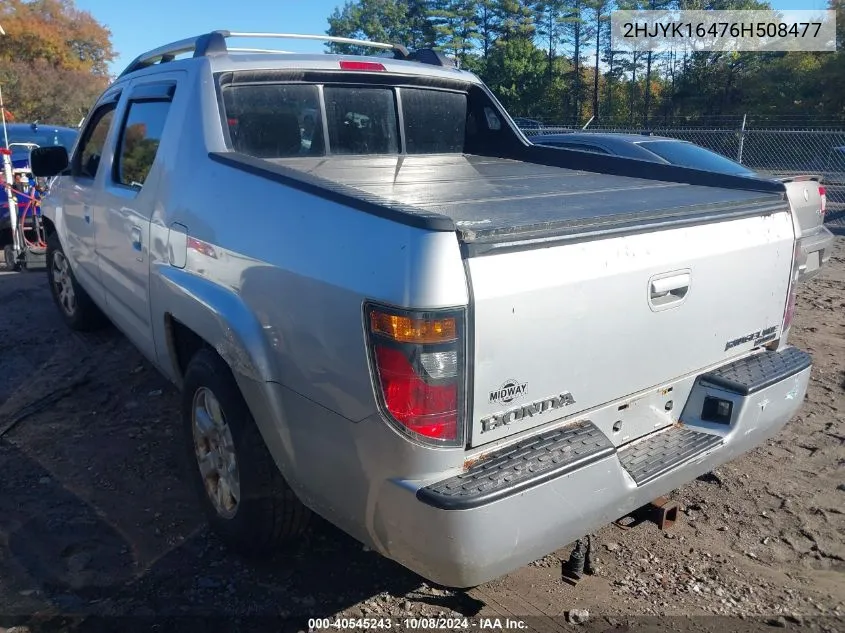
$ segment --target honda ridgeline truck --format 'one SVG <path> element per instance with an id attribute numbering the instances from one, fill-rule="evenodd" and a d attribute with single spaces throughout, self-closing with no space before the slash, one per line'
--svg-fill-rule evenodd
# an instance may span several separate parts
<path id="1" fill-rule="evenodd" d="M 437 583 L 458 588 L 481 584 L 560 548 L 766 441 L 799 411 L 807 387 L 812 359 L 788 343 L 801 252 L 783 183 L 531 145 L 487 87 L 435 51 L 357 42 L 383 51 L 370 56 L 270 52 L 227 48 L 227 38 L 248 35 L 218 31 L 163 47 L 137 58 L 93 105 L 70 157 L 62 147 L 36 148 L 31 161 L 38 176 L 59 176 L 42 208 L 49 234 L 48 279 L 58 308 L 71 329 L 92 329 L 110 320 L 182 393 L 181 416 L 193 479 L 213 527 L 232 545 L 249 553 L 262 553 L 302 534 L 314 512 L 380 553 Z"/>

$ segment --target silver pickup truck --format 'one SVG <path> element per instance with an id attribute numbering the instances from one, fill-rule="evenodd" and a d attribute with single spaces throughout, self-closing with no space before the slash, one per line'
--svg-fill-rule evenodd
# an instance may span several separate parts
<path id="1" fill-rule="evenodd" d="M 158 48 L 136 59 L 91 108 L 72 153 L 56 146 L 33 151 L 34 172 L 57 179 L 42 208 L 49 235 L 48 277 L 57 305 L 69 327 L 88 330 L 111 320 L 183 394 L 181 417 L 191 473 L 211 524 L 234 548 L 257 555 L 300 535 L 315 512 L 371 548 L 441 585 L 462 588 L 480 584 L 560 548 L 764 442 L 790 420 L 802 405 L 812 365 L 808 354 L 788 345 L 800 249 L 783 183 L 531 145 L 483 82 L 431 49 L 410 52 L 400 45 L 352 42 L 381 50 L 372 56 L 285 53 L 227 48 L 227 39 L 250 35 L 218 31 Z"/>

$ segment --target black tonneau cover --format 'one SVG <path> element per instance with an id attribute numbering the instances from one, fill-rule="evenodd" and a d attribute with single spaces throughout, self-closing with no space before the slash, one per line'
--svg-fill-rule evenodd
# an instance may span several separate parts
<path id="1" fill-rule="evenodd" d="M 469 155 L 392 156 L 305 158 L 263 160 L 232 153 L 212 154 L 213 159 L 286 180 L 299 181 L 308 189 L 323 188 L 330 197 L 340 196 L 405 215 L 410 220 L 416 219 L 436 230 L 457 230 L 460 239 L 475 255 L 487 250 L 597 234 L 606 234 L 788 210 L 782 194 L 771 186 L 776 183 L 747 179 L 748 189 L 724 188 L 606 174 L 504 158 Z M 737 187 L 732 176 L 727 183 Z M 714 182 L 723 183 L 713 174 Z M 641 162 L 622 159 L 624 163 Z M 698 170 L 681 170 L 698 174 Z"/>

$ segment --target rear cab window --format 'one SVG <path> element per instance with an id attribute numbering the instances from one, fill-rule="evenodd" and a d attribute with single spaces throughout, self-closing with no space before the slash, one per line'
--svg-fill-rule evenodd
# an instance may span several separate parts
<path id="1" fill-rule="evenodd" d="M 394 90 L 390 88 L 366 87 L 326 86 L 324 90 L 326 117 L 329 134 L 330 148 L 332 154 L 394 154 L 399 152 L 399 134 Z"/>
<path id="2" fill-rule="evenodd" d="M 324 156 L 323 129 L 319 91 L 317 85 L 279 84 L 260 84 L 258 85 L 230 86 L 224 88 L 222 93 L 227 125 L 233 148 L 238 152 L 262 158 L 283 158 L 295 156 Z"/>
<path id="3" fill-rule="evenodd" d="M 220 87 L 226 126 L 233 150 L 256 157 L 269 158 L 315 157 L 333 155 L 458 154 L 464 152 L 468 107 L 467 94 L 443 89 L 344 83 L 304 84 L 269 82 L 244 84 L 228 84 Z"/>
<path id="4" fill-rule="evenodd" d="M 407 153 L 412 154 L 435 153 L 462 153 L 466 130 L 467 96 L 463 93 L 410 88 L 402 88 L 401 93 L 402 108 L 404 118 Z"/>

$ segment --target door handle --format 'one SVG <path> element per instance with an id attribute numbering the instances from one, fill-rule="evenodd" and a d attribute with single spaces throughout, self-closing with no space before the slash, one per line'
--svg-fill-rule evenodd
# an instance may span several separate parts
<path id="1" fill-rule="evenodd" d="M 90 211 L 91 211 L 90 207 L 85 206 L 83 210 L 84 218 L 85 222 L 89 224 L 90 224 L 91 220 L 91 218 Z"/>
<path id="2" fill-rule="evenodd" d="M 141 232 L 140 227 L 133 226 L 131 230 L 131 238 L 132 246 L 134 250 L 140 252 L 142 251 Z M 139 262 L 142 258 L 138 258 Z"/>

